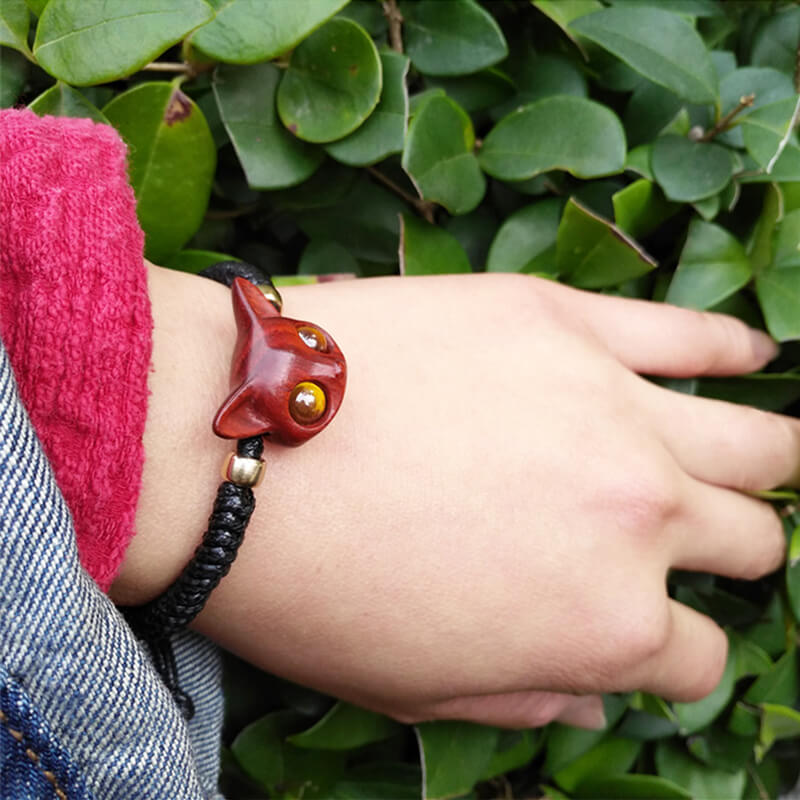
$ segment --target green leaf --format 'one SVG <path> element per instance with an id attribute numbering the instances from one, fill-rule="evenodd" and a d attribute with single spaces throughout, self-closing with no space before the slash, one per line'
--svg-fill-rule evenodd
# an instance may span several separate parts
<path id="1" fill-rule="evenodd" d="M 338 242 L 321 239 L 315 239 L 308 243 L 302 255 L 297 270 L 298 275 L 359 274 L 359 267 L 357 262 L 350 252 Z"/>
<path id="2" fill-rule="evenodd" d="M 471 273 L 471 267 L 466 253 L 452 234 L 434 225 L 427 223 L 412 215 L 402 214 L 401 226 L 400 250 L 401 256 L 401 274 L 410 275 L 421 275 L 459 273 Z"/>
<path id="3" fill-rule="evenodd" d="M 474 271 L 484 271 L 490 245 L 498 227 L 497 218 L 492 210 L 486 205 L 482 205 L 469 214 L 452 217 L 444 222 L 443 227 L 457 239 L 468 256 L 470 263 Z"/>
<path id="4" fill-rule="evenodd" d="M 419 2 L 403 2 L 400 7 L 404 19 L 403 34 L 406 51 L 415 67 L 422 73 L 438 76 L 452 76 L 473 73 L 501 61 L 508 53 L 506 41 L 494 17 L 473 0 L 448 0 L 447 4 L 436 0 L 419 0 Z"/>
<path id="5" fill-rule="evenodd" d="M 23 55 L 16 51 L 6 47 L 0 47 L 0 108 L 12 107 L 17 104 L 19 96 L 25 85 L 30 63 Z"/>
<path id="6" fill-rule="evenodd" d="M 481 149 L 479 159 L 482 168 L 491 175 L 502 180 L 519 181 L 553 169 L 562 169 L 578 177 L 587 178 L 619 173 L 624 169 L 626 147 L 624 129 L 615 114 L 606 107 L 588 99 L 570 96 L 556 96 L 546 98 L 513 112 L 502 119 L 488 134 Z"/>
<path id="7" fill-rule="evenodd" d="M 545 737 L 543 730 L 539 729 L 535 731 L 528 730 L 516 731 L 501 731 L 496 749 L 486 770 L 479 780 L 485 781 L 524 766 L 530 762 L 543 745 Z"/>
<path id="8" fill-rule="evenodd" d="M 503 72 L 496 68 L 489 68 L 473 74 L 448 78 L 444 77 L 430 77 L 426 78 L 426 84 L 432 88 L 440 88 L 453 100 L 470 113 L 482 110 L 502 103 L 514 94 L 514 82 Z"/>
<path id="9" fill-rule="evenodd" d="M 469 115 L 453 101 L 445 96 L 433 96 L 415 115 L 410 125 L 402 160 L 403 167 L 414 183 L 421 197 L 426 200 L 440 203 L 453 214 L 464 214 L 475 208 L 480 202 L 485 192 L 486 182 L 473 151 L 474 143 L 474 132 Z"/>
<path id="10" fill-rule="evenodd" d="M 216 17 L 193 34 L 191 43 L 208 55 L 222 62 L 238 64 L 248 64 L 273 59 L 294 47 L 346 5 L 347 0 L 269 0 L 269 13 L 265 13 L 264 0 L 226 0 L 218 3 Z"/>
<path id="11" fill-rule="evenodd" d="M 800 620 L 800 525 L 792 531 L 789 543 L 789 549 L 786 566 L 786 584 L 789 606 L 794 616 L 795 620 Z"/>
<path id="12" fill-rule="evenodd" d="M 747 703 L 753 704 L 770 703 L 791 706 L 795 703 L 798 697 L 798 688 L 797 657 L 796 650 L 793 648 L 785 652 L 769 671 L 759 676 L 744 695 L 743 700 Z"/>
<path id="13" fill-rule="evenodd" d="M 272 794 L 278 787 L 291 798 L 299 791 L 304 798 L 328 798 L 333 786 L 344 774 L 344 755 L 336 752 L 309 751 L 294 747 L 285 741 L 286 737 L 307 722 L 303 716 L 293 711 L 281 710 L 267 715 L 243 729 L 233 741 L 231 748 L 239 764 L 247 775 Z"/>
<path id="14" fill-rule="evenodd" d="M 776 183 L 769 183 L 765 189 L 762 208 L 753 230 L 748 238 L 747 249 L 755 275 L 758 275 L 773 262 L 773 247 L 777 226 L 783 218 L 785 212 L 783 192 L 782 187 Z"/>
<path id="15" fill-rule="evenodd" d="M 747 774 L 744 768 L 734 773 L 709 767 L 693 759 L 674 742 L 658 742 L 655 751 L 655 759 L 658 775 L 671 781 L 687 790 L 693 797 L 705 800 L 739 800 L 743 794 L 747 779 Z"/>
<path id="16" fill-rule="evenodd" d="M 278 67 L 265 63 L 244 67 L 231 67 L 222 65 L 215 70 L 212 85 L 220 116 L 244 171 L 249 186 L 255 189 L 276 189 L 294 185 L 307 179 L 317 168 L 325 157 L 322 151 L 293 137 L 278 120 L 275 108 L 275 98 L 281 74 Z"/>
<path id="17" fill-rule="evenodd" d="M 0 45 L 6 45 L 30 57 L 30 51 L 27 41 L 30 17 L 28 8 L 23 0 L 3 0 L 0 10 Z"/>
<path id="18" fill-rule="evenodd" d="M 40 95 L 28 107 L 41 116 L 47 115 L 69 117 L 88 118 L 100 123 L 108 123 L 106 117 L 78 91 L 68 85 L 59 81 Z"/>
<path id="19" fill-rule="evenodd" d="M 794 96 L 793 81 L 789 75 L 767 67 L 742 67 L 729 73 L 720 81 L 721 109 L 725 115 L 738 106 L 741 98 L 752 93 L 755 96 L 751 107 L 742 109 L 735 118 L 740 121 L 757 108 Z M 736 127 L 719 135 L 716 139 L 737 147 L 745 147 L 741 129 Z"/>
<path id="20" fill-rule="evenodd" d="M 444 800 L 469 793 L 486 769 L 495 749 L 499 733 L 498 729 L 465 722 L 448 721 L 423 723 L 415 726 L 422 764 L 424 785 L 423 800 Z"/>
<path id="21" fill-rule="evenodd" d="M 703 763 L 715 769 L 721 769 L 733 773 L 739 771 L 743 765 L 752 760 L 753 752 L 757 744 L 757 736 L 739 736 L 717 725 L 700 734 L 690 737 L 686 742 L 689 753 Z"/>
<path id="22" fill-rule="evenodd" d="M 619 228 L 632 237 L 637 238 L 647 235 L 657 228 L 661 223 L 678 212 L 681 207 L 665 200 L 661 191 L 650 180 L 640 179 L 613 194 L 612 199 L 615 221 Z"/>
<path id="23" fill-rule="evenodd" d="M 375 45 L 365 30 L 356 23 L 344 18 L 333 18 L 299 44 L 292 54 L 289 65 L 280 83 L 277 96 L 278 111 L 283 124 L 299 138 L 314 142 L 329 142 L 344 137 L 360 126 L 374 110 L 379 100 L 382 86 L 382 71 L 381 62 Z"/>
<path id="24" fill-rule="evenodd" d="M 779 11 L 773 11 L 763 17 L 762 21 L 753 38 L 750 63 L 755 66 L 771 67 L 791 75 L 795 72 L 797 42 L 800 38 L 800 9 L 793 7 L 785 7 Z"/>
<path id="25" fill-rule="evenodd" d="M 603 5 L 597 0 L 532 0 L 534 6 L 553 21 L 576 45 L 587 59 L 586 51 L 578 36 L 568 27 L 572 21 L 586 15 L 602 9 Z"/>
<path id="26" fill-rule="evenodd" d="M 667 293 L 665 301 L 675 305 L 702 310 L 712 307 L 737 291 L 749 282 L 752 276 L 752 269 L 744 248 L 737 239 L 721 227 L 695 219 L 690 225 L 689 233 Z"/>
<path id="27" fill-rule="evenodd" d="M 421 793 L 421 771 L 417 764 L 372 762 L 357 766 L 347 772 L 344 778 L 335 784 L 330 796 L 331 800 L 419 800 Z"/>
<path id="28" fill-rule="evenodd" d="M 378 39 L 386 34 L 388 26 L 386 17 L 380 4 L 372 0 L 351 0 L 338 12 L 339 16 L 347 17 L 362 26 L 374 38 Z"/>
<path id="29" fill-rule="evenodd" d="M 593 41 L 623 61 L 636 71 L 692 103 L 716 103 L 718 95 L 717 77 L 705 45 L 696 30 L 683 17 L 661 9 L 627 5 L 609 8 L 579 18 L 570 23 L 571 30 Z"/>
<path id="30" fill-rule="evenodd" d="M 556 782 L 566 792 L 571 792 L 584 783 L 627 772 L 632 766 L 642 747 L 641 741 L 613 736 L 608 736 L 553 776 Z"/>
<path id="31" fill-rule="evenodd" d="M 80 86 L 107 82 L 132 74 L 184 37 L 190 31 L 213 17 L 213 9 L 203 0 L 173 0 L 165 5 L 164 0 L 138 0 L 134 5 L 128 0 L 105 0 L 101 3 L 78 0 L 50 0 L 39 21 L 33 50 L 38 62 L 47 72 L 67 83 Z"/>
<path id="32" fill-rule="evenodd" d="M 761 705 L 762 713 L 759 740 L 761 758 L 776 740 L 800 737 L 800 712 L 790 707 L 769 703 L 765 703 Z"/>
<path id="33" fill-rule="evenodd" d="M 233 261 L 240 260 L 226 253 L 205 250 L 193 249 L 186 249 L 178 252 L 162 260 L 162 266 L 172 269 L 193 273 L 198 273 L 207 268 L 221 261 Z"/>
<path id="34" fill-rule="evenodd" d="M 634 774 L 626 774 L 588 781 L 578 786 L 575 793 L 578 798 L 585 798 L 589 800 L 608 800 L 612 798 L 616 800 L 692 800 L 693 795 L 673 782 L 657 776 Z"/>
<path id="35" fill-rule="evenodd" d="M 764 106 L 752 112 L 741 120 L 742 133 L 745 147 L 756 163 L 770 175 L 773 181 L 789 181 L 800 180 L 800 147 L 795 133 L 791 134 L 780 155 L 773 163 L 791 122 L 796 105 L 800 98 L 793 97 Z"/>
<path id="36" fill-rule="evenodd" d="M 737 635 L 737 666 L 735 679 L 738 681 L 742 677 L 762 675 L 772 667 L 772 662 L 767 653 L 759 646 L 745 637 Z M 800 375 L 796 377 L 800 380 Z"/>
<path id="37" fill-rule="evenodd" d="M 633 146 L 652 141 L 673 123 L 678 115 L 684 111 L 685 105 L 683 101 L 670 91 L 650 81 L 644 80 L 639 82 L 626 106 L 623 121 L 629 145 Z"/>
<path id="38" fill-rule="evenodd" d="M 102 111 L 129 145 L 130 180 L 136 195 L 138 219 L 146 235 L 146 253 L 148 258 L 156 262 L 181 248 L 200 227 L 207 206 L 216 164 L 216 149 L 208 126 L 197 105 L 174 84 L 163 82 L 141 84 L 117 96 Z"/>
<path id="39" fill-rule="evenodd" d="M 340 701 L 320 720 L 310 728 L 302 732 L 288 736 L 287 741 L 298 747 L 319 750 L 349 750 L 388 738 L 402 730 L 402 726 L 386 716 Z"/>
<path id="40" fill-rule="evenodd" d="M 652 144 L 645 144 L 634 148 L 628 152 L 626 159 L 625 169 L 646 178 L 652 182 L 654 178 L 651 167 L 651 161 L 653 146 Z"/>
<path id="41" fill-rule="evenodd" d="M 769 332 L 778 341 L 800 338 L 800 251 L 797 246 L 800 241 L 800 209 L 787 214 L 775 229 L 771 263 L 756 276 L 756 290 Z"/>
<path id="42" fill-rule="evenodd" d="M 565 276 L 571 285 L 583 288 L 598 288 L 612 286 L 646 273 L 656 266 L 656 262 L 622 231 L 610 222 L 595 214 L 572 198 L 567 203 L 557 234 L 557 261 L 560 273 Z"/>
<path id="43" fill-rule="evenodd" d="M 43 11 L 49 0 L 25 0 L 26 4 L 32 13 L 39 17 L 40 17 Z"/>
<path id="44" fill-rule="evenodd" d="M 723 190 L 730 180 L 733 172 L 733 162 L 729 149 L 713 143 L 694 142 L 685 137 L 669 135 L 657 138 L 653 150 L 651 164 L 656 181 L 660 184 L 668 199 L 678 202 L 692 202 L 704 199 Z"/>
<path id="45" fill-rule="evenodd" d="M 710 724 L 721 713 L 731 700 L 737 675 L 738 659 L 737 649 L 731 640 L 725 669 L 719 683 L 712 693 L 698 701 L 687 703 L 673 703 L 673 709 L 679 723 L 681 735 L 685 736 L 696 732 Z"/>
<path id="46" fill-rule="evenodd" d="M 487 271 L 498 272 L 545 272 L 556 274 L 555 248 L 562 203 L 558 198 L 550 198 L 525 206 L 509 216 L 497 232 L 490 248 L 486 266 Z"/>
<path id="47" fill-rule="evenodd" d="M 326 152 L 340 162 L 354 166 L 367 166 L 382 160 L 388 156 L 402 151 L 406 133 L 408 114 L 408 97 L 406 83 L 409 61 L 405 56 L 389 51 L 380 53 L 383 78 L 383 86 L 379 102 L 375 109 L 361 126 L 348 136 L 325 146 Z"/>

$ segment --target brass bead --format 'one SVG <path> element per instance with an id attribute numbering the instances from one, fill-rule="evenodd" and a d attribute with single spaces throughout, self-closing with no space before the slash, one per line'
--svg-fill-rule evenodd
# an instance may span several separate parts
<path id="1" fill-rule="evenodd" d="M 245 487 L 257 487 L 262 482 L 265 471 L 265 462 L 259 459 L 240 456 L 234 452 L 228 455 L 221 470 L 223 480 Z"/>
<path id="2" fill-rule="evenodd" d="M 264 295 L 273 305 L 279 313 L 281 313 L 283 305 L 282 297 L 271 281 L 268 283 L 263 283 L 258 285 L 259 289 Z"/>
<path id="3" fill-rule="evenodd" d="M 323 389 L 315 383 L 309 381 L 305 381 L 296 385 L 291 393 L 289 403 L 289 411 L 295 421 L 303 425 L 310 425 L 318 421 L 325 413 L 327 402 Z"/>

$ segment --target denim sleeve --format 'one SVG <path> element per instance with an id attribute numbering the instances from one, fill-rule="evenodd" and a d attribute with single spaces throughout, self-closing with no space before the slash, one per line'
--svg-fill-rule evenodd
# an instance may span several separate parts
<path id="1" fill-rule="evenodd" d="M 120 614 L 79 564 L 71 518 L 19 397 L 5 351 L 0 343 L 0 800 L 90 800 L 185 800 L 220 798 L 217 789 L 222 704 L 219 654 L 212 644 L 194 633 L 184 633 L 174 645 L 182 687 L 192 695 L 198 713 L 187 725 Z"/>

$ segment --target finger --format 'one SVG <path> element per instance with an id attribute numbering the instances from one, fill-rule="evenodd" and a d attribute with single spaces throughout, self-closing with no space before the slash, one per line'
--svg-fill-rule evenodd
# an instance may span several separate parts
<path id="1" fill-rule="evenodd" d="M 691 702 L 701 699 L 713 691 L 721 679 L 727 658 L 728 640 L 721 628 L 712 620 L 696 611 L 673 600 L 669 600 L 669 632 L 662 647 L 649 658 L 640 662 L 629 686 L 620 688 L 644 690 L 674 701 Z"/>
<path id="2" fill-rule="evenodd" d="M 785 558 L 785 538 L 781 522 L 777 514 L 769 504 L 735 491 L 689 479 L 682 495 L 684 512 L 670 524 L 678 529 L 671 535 L 671 566 L 686 570 L 707 572 L 739 579 L 757 579 L 777 569 Z"/>
<path id="3" fill-rule="evenodd" d="M 660 435 L 675 459 L 684 470 L 699 480 L 744 491 L 760 491 L 782 486 L 800 487 L 800 421 L 784 416 L 721 401 L 684 395 L 643 382 Z"/>
<path id="4" fill-rule="evenodd" d="M 564 312 L 574 316 L 578 315 L 596 337 L 601 341 L 627 366 L 636 372 L 673 377 L 688 377 L 698 375 L 735 375 L 759 370 L 778 353 L 776 345 L 765 333 L 750 328 L 736 318 L 716 313 L 695 311 L 659 303 L 600 295 L 559 287 L 572 294 L 563 296 Z"/>
<path id="5" fill-rule="evenodd" d="M 506 728 L 531 728 L 544 726 L 556 719 L 582 728 L 597 729 L 605 727 L 602 699 L 598 696 L 577 697 L 573 695 L 553 692 L 529 691 L 453 698 L 436 704 L 431 713 L 435 719 L 463 720 Z"/>

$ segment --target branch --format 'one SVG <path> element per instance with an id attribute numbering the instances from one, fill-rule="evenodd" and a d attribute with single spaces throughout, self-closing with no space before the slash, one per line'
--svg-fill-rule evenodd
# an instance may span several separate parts
<path id="1" fill-rule="evenodd" d="M 435 204 L 420 199 L 407 192 L 384 174 L 372 166 L 366 168 L 368 173 L 408 203 L 429 223 L 434 224 L 434 218 Z"/>
<path id="2" fill-rule="evenodd" d="M 403 53 L 402 30 L 402 25 L 404 19 L 397 5 L 396 0 L 384 0 L 382 4 L 384 16 L 387 18 L 389 26 L 389 39 L 393 50 L 399 53 Z"/>
<path id="3" fill-rule="evenodd" d="M 141 68 L 144 71 L 166 72 L 175 73 L 193 74 L 194 70 L 190 65 L 182 62 L 152 62 L 145 65 Z"/>
<path id="4" fill-rule="evenodd" d="M 779 143 L 777 150 L 770 160 L 765 169 L 766 174 L 770 174 L 775 165 L 788 143 L 792 133 L 800 117 L 800 96 L 798 96 L 792 116 L 790 120 L 785 134 Z"/>
<path id="5" fill-rule="evenodd" d="M 745 109 L 753 105 L 755 98 L 755 94 L 751 93 L 741 97 L 737 106 L 725 115 L 708 131 L 696 141 L 705 142 L 711 141 L 714 137 L 728 129 L 735 117 Z"/>

